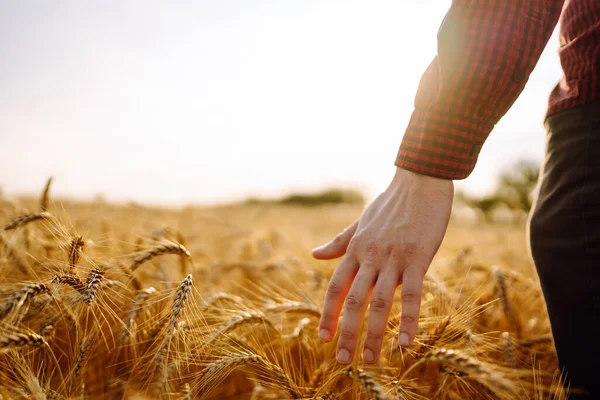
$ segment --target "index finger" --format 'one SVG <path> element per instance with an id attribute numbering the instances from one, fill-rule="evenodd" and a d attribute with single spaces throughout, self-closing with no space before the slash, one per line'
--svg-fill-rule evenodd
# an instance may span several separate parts
<path id="1" fill-rule="evenodd" d="M 424 269 L 416 266 L 410 266 L 404 269 L 402 276 L 402 306 L 399 339 L 400 346 L 409 346 L 413 341 L 416 334 L 420 309 Z"/>

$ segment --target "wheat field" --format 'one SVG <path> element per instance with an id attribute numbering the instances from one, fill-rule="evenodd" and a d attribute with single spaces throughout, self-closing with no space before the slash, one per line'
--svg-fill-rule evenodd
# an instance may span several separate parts
<path id="1" fill-rule="evenodd" d="M 207 208 L 160 209 L 133 204 L 115 205 L 100 200 L 88 202 L 52 201 L 47 187 L 40 199 L 0 199 L 0 335 L 0 399 L 12 399 L 356 399 L 564 399 L 566 382 L 561 379 L 546 311 L 536 275 L 527 254 L 524 225 L 467 224 L 452 220 L 447 236 L 425 279 L 418 336 L 411 348 L 399 349 L 397 335 L 401 305 L 397 295 L 380 362 L 368 367 L 358 357 L 349 368 L 335 362 L 335 340 L 325 345 L 318 340 L 317 328 L 327 283 L 338 261 L 314 261 L 309 250 L 329 240 L 358 217 L 363 208 L 349 205 L 304 207 L 269 205 L 231 205 Z"/>

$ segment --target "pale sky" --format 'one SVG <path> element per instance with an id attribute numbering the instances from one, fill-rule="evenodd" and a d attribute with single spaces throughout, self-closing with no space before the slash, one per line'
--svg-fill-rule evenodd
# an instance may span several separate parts
<path id="1" fill-rule="evenodd" d="M 413 107 L 413 100 L 420 77 L 436 52 L 436 33 L 451 0 L 310 0 L 82 1 L 58 1 L 0 0 L 0 185 L 6 194 L 38 193 L 49 175 L 55 176 L 54 195 L 90 198 L 101 192 L 110 200 L 169 204 L 202 203 L 237 200 L 250 196 L 277 195 L 292 190 L 311 190 L 336 185 L 355 185 L 372 196 L 385 189 L 394 171 L 393 161 Z M 524 157 L 542 159 L 545 135 L 542 124 L 548 94 L 561 76 L 556 31 L 521 97 L 492 133 L 483 150 L 475 173 L 456 185 L 479 193 L 491 188 L 496 173 L 509 162 Z"/>

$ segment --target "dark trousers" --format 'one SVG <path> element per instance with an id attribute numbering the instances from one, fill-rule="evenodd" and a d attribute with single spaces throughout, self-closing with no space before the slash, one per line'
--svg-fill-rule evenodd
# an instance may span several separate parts
<path id="1" fill-rule="evenodd" d="M 572 394 L 569 399 L 600 399 L 600 373 L 598 367 L 600 356 L 600 298 L 598 292 L 600 288 L 600 102 L 595 102 L 557 114 L 546 119 L 545 124 L 547 132 L 546 155 L 541 171 L 537 197 L 530 215 L 529 226 L 530 250 L 537 269 L 546 303 L 559 360 L 560 367 L 565 369 L 572 388 L 579 388 L 588 391 L 589 397 Z"/>

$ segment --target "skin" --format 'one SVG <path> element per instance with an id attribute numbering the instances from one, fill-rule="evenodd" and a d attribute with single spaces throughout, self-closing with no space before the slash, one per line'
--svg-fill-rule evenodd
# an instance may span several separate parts
<path id="1" fill-rule="evenodd" d="M 370 305 L 367 335 L 362 353 L 363 360 L 368 364 L 376 363 L 380 355 L 384 334 L 397 287 L 402 286 L 402 308 L 399 338 L 400 346 L 410 346 L 416 334 L 420 307 L 423 278 L 439 248 L 446 231 L 450 216 L 454 192 L 453 181 L 421 175 L 398 168 L 388 188 L 367 207 L 358 220 L 328 243 L 313 250 L 314 258 L 325 260 L 343 257 L 329 282 L 319 329 L 319 338 L 325 342 L 331 341 L 336 334 L 340 312 L 344 309 L 337 346 L 337 360 L 342 364 L 351 364 L 355 354 L 366 309 Z"/>

